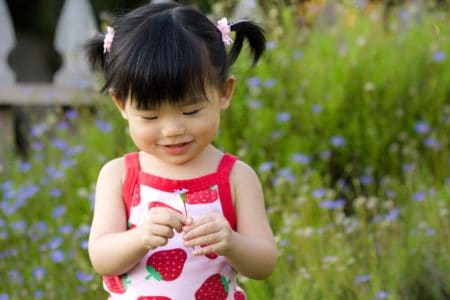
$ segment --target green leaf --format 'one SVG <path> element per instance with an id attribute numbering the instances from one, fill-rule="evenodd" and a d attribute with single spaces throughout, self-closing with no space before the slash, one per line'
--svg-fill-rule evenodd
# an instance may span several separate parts
<path id="1" fill-rule="evenodd" d="M 162 278 L 161 274 L 157 271 L 151 266 L 146 266 L 146 268 L 149 273 L 145 278 L 147 280 L 151 279 L 149 278 L 154 278 L 155 280 L 160 281 L 162 280 Z"/>

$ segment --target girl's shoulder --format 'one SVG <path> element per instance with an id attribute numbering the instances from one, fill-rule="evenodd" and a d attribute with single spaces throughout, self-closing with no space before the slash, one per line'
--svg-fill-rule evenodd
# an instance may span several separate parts
<path id="1" fill-rule="evenodd" d="M 237 159 L 235 163 L 231 172 L 230 176 L 230 180 L 232 184 L 238 184 L 240 183 L 245 184 L 249 183 L 249 181 L 259 182 L 259 179 L 257 174 L 255 170 L 249 165 L 241 160 Z"/>
<path id="2" fill-rule="evenodd" d="M 121 181 L 124 177 L 126 168 L 125 164 L 125 160 L 124 157 L 118 157 L 107 162 L 103 165 L 100 171 L 99 178 L 103 178 L 104 177 L 108 178 L 119 177 L 121 178 Z"/>

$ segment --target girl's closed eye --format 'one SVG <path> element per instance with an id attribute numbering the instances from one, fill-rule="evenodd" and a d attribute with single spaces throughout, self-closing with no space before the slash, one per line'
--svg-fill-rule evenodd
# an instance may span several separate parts
<path id="1" fill-rule="evenodd" d="M 195 110 L 191 110 L 183 112 L 183 115 L 194 115 L 200 111 L 202 109 L 193 109 Z"/>
<path id="2" fill-rule="evenodd" d="M 142 119 L 147 120 L 155 120 L 159 117 L 157 116 L 141 116 Z"/>

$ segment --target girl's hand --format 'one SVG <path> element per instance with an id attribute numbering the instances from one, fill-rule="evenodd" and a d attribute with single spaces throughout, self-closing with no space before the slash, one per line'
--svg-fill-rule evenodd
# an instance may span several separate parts
<path id="1" fill-rule="evenodd" d="M 171 239 L 174 235 L 174 230 L 180 233 L 184 225 L 189 225 L 192 223 L 192 219 L 173 210 L 173 209 L 162 207 L 154 207 L 149 210 L 147 216 L 142 225 L 137 227 L 140 228 L 142 240 L 145 248 L 149 249 L 153 249 L 167 244 L 169 239 Z"/>
<path id="2" fill-rule="evenodd" d="M 193 254 L 196 255 L 204 255 L 214 253 L 225 256 L 232 247 L 233 235 L 233 231 L 224 216 L 217 214 L 209 214 L 197 220 L 190 225 L 184 226 L 183 229 L 184 234 L 183 238 L 185 241 L 184 245 L 187 247 L 195 247 Z"/>

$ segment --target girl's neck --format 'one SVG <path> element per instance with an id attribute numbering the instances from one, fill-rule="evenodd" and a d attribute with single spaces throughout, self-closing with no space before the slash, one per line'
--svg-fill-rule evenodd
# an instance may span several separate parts
<path id="1" fill-rule="evenodd" d="M 139 153 L 139 159 L 140 167 L 143 172 L 151 174 L 160 177 L 172 179 L 188 179 L 198 177 L 215 172 L 223 153 L 212 145 L 208 145 L 199 155 L 183 164 L 174 164 L 168 163 L 156 157 L 141 151 Z"/>

